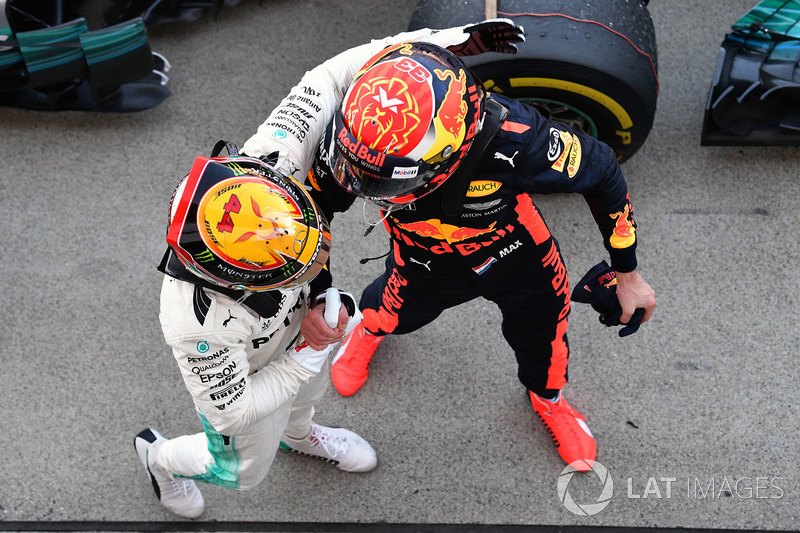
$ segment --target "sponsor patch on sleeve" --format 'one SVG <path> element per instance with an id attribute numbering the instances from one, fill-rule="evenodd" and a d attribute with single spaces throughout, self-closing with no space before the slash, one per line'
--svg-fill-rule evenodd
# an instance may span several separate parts
<path id="1" fill-rule="evenodd" d="M 573 135 L 573 140 L 568 159 L 567 168 L 568 177 L 570 178 L 574 177 L 580 168 L 582 153 L 581 144 L 579 138 L 575 135 Z"/>
<path id="2" fill-rule="evenodd" d="M 564 170 L 571 146 L 573 143 L 573 136 L 569 133 L 558 130 L 554 130 L 558 133 L 558 145 L 556 151 L 558 155 L 551 168 L 559 172 Z M 551 129 L 551 148 L 548 153 L 552 152 L 553 143 L 556 142 L 552 133 L 553 129 Z"/>
<path id="3" fill-rule="evenodd" d="M 582 156 L 582 147 L 578 136 L 551 127 L 550 132 L 547 158 L 554 163 L 550 167 L 559 172 L 566 171 L 569 178 L 575 177 L 580 167 Z"/>

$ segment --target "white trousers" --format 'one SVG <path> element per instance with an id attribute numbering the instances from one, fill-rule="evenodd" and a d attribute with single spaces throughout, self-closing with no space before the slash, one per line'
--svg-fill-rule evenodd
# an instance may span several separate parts
<path id="1" fill-rule="evenodd" d="M 182 436 L 168 440 L 158 450 L 155 462 L 170 474 L 240 490 L 250 489 L 258 485 L 266 476 L 273 461 L 283 434 L 299 440 L 310 433 L 314 407 L 323 397 L 329 381 L 329 362 L 319 374 L 310 378 L 300 389 L 294 399 L 275 410 L 240 434 L 228 436 L 216 432 L 202 414 L 198 413 L 204 429 L 201 433 Z"/>

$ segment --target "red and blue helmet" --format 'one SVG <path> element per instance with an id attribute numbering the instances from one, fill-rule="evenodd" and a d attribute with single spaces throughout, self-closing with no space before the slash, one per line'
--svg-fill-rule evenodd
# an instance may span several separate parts
<path id="1" fill-rule="evenodd" d="M 482 85 L 458 57 L 441 47 L 425 42 L 406 42 L 387 47 L 364 65 L 348 88 L 341 107 L 334 116 L 330 133 L 333 151 L 331 168 L 337 181 L 348 191 L 384 207 L 408 204 L 437 188 L 457 169 L 479 130 L 484 111 L 484 91 Z"/>

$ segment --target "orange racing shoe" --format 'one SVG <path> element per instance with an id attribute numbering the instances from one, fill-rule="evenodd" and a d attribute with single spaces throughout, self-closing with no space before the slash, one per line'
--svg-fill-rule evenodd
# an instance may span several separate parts
<path id="1" fill-rule="evenodd" d="M 344 396 L 350 396 L 356 393 L 367 380 L 370 362 L 375 351 L 384 337 L 369 333 L 361 323 L 344 339 L 332 362 L 331 371 L 331 380 L 336 390 Z"/>
<path id="2" fill-rule="evenodd" d="M 585 417 L 570 406 L 560 392 L 557 401 L 551 401 L 540 397 L 529 390 L 530 399 L 534 410 L 549 431 L 561 457 L 567 463 L 580 472 L 585 472 L 591 469 L 596 458 L 596 442 L 585 421 Z"/>

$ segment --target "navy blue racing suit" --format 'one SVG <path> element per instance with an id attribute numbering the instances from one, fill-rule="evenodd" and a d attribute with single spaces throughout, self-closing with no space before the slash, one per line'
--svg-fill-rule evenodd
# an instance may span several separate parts
<path id="1" fill-rule="evenodd" d="M 430 323 L 445 310 L 479 297 L 494 302 L 502 312 L 502 333 L 517 357 L 519 379 L 530 390 L 544 397 L 553 397 L 567 382 L 568 341 L 567 328 L 570 305 L 570 285 L 559 247 L 533 201 L 532 194 L 582 193 L 598 226 L 613 267 L 622 273 L 636 269 L 636 228 L 626 184 L 612 149 L 603 143 L 546 119 L 532 107 L 496 94 L 491 96 L 510 111 L 496 136 L 491 140 L 474 172 L 460 214 L 447 216 L 442 209 L 442 193 L 448 183 L 385 218 L 384 224 L 391 237 L 392 249 L 385 262 L 386 270 L 363 291 L 360 303 L 366 329 L 378 335 L 410 333 Z M 345 191 L 331 176 L 329 156 L 323 140 L 308 178 L 312 196 L 329 218 L 351 207 L 355 197 Z"/>

